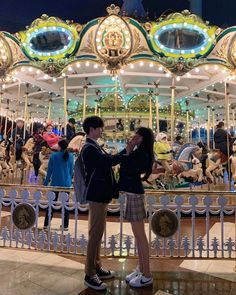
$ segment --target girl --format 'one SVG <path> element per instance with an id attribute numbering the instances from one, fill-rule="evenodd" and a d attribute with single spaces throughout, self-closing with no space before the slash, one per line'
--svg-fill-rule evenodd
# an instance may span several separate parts
<path id="1" fill-rule="evenodd" d="M 139 263 L 139 268 L 127 276 L 126 279 L 130 286 L 135 287 L 142 287 L 150 285 L 154 282 L 150 271 L 149 260 L 149 246 L 144 227 L 144 219 L 146 218 L 146 214 L 144 204 L 144 190 L 142 182 L 148 179 L 152 171 L 154 156 L 153 150 L 154 138 L 152 130 L 144 127 L 140 127 L 129 144 L 135 148 L 122 160 L 120 168 L 119 190 L 125 192 L 126 198 L 126 203 L 125 218 L 131 222 L 132 229 L 137 243 Z M 142 173 L 145 175 L 141 178 Z"/>
<path id="2" fill-rule="evenodd" d="M 68 152 L 67 148 L 68 144 L 67 140 L 63 139 L 58 142 L 58 152 L 54 152 L 51 156 L 49 160 L 47 174 L 44 184 L 46 187 L 50 183 L 51 186 L 67 187 L 71 187 L 72 185 L 73 168 L 74 164 L 74 158 L 73 154 Z M 64 230 L 68 230 L 69 218 L 69 211 L 65 209 Z M 45 218 L 44 225 L 44 229 L 48 228 L 49 219 L 48 212 L 48 207 L 47 212 Z M 58 192 L 55 192 L 56 196 L 55 201 L 57 201 L 58 197 Z M 52 211 L 51 219 L 53 214 L 53 209 Z"/>

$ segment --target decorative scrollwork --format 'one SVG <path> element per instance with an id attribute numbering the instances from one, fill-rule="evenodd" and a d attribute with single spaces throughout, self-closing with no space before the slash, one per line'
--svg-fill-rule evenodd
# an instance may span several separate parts
<path id="1" fill-rule="evenodd" d="M 118 15 L 120 11 L 120 7 L 118 6 L 113 5 L 115 4 L 111 4 L 110 6 L 106 8 L 107 13 L 110 15 L 114 14 L 117 15 Z"/>

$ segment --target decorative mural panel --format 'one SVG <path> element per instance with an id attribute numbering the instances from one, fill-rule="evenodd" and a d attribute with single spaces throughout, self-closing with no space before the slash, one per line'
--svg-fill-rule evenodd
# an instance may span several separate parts
<path id="1" fill-rule="evenodd" d="M 12 55 L 10 47 L 3 33 L 0 33 L 0 76 L 5 75 L 6 70 L 8 69 L 12 61 Z"/>
<path id="2" fill-rule="evenodd" d="M 128 57 L 132 49 L 132 35 L 129 26 L 124 19 L 116 15 L 110 15 L 101 22 L 96 32 L 95 37 L 95 41 L 97 53 L 104 61 L 104 62 L 108 64 L 117 65 L 121 63 L 127 57 Z"/>

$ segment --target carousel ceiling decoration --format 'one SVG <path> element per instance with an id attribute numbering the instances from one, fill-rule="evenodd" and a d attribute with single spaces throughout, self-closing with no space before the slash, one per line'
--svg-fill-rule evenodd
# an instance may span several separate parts
<path id="1" fill-rule="evenodd" d="M 130 55 L 132 48 L 132 34 L 129 26 L 127 22 L 122 18 L 117 15 L 120 11 L 119 7 L 113 5 L 107 9 L 109 16 L 102 20 L 97 29 L 95 36 L 95 40 L 96 48 L 97 52 L 101 59 L 103 63 L 105 63 L 111 71 L 113 71 L 120 68 L 125 59 Z"/>
<path id="2" fill-rule="evenodd" d="M 171 14 L 164 19 L 160 19 L 158 23 L 152 23 L 150 30 L 151 43 L 155 51 L 162 56 L 177 57 L 181 56 L 185 58 L 198 58 L 207 54 L 214 47 L 215 43 L 215 35 L 217 31 L 217 27 L 209 26 L 208 22 L 204 22 L 202 19 L 186 10 L 181 13 L 175 13 Z"/>
<path id="3" fill-rule="evenodd" d="M 10 66 L 12 62 L 12 54 L 11 49 L 3 33 L 0 33 L 0 76 L 4 77 L 6 74 L 6 72 Z"/>
<path id="4" fill-rule="evenodd" d="M 44 14 L 40 18 L 35 20 L 27 30 L 19 33 L 21 41 L 22 47 L 23 52 L 31 59 L 38 60 L 43 60 L 68 58 L 73 55 L 78 48 L 78 43 L 79 39 L 77 31 L 75 25 L 70 25 L 55 17 L 49 17 Z"/>

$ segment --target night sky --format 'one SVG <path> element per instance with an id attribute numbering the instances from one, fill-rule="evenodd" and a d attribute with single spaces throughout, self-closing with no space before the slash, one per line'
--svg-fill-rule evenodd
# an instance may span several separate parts
<path id="1" fill-rule="evenodd" d="M 5 30 L 13 33 L 23 29 L 35 19 L 45 13 L 51 16 L 57 16 L 63 19 L 68 19 L 73 20 L 82 24 L 94 18 L 106 15 L 106 7 L 112 3 L 122 6 L 123 0 L 116 1 L 114 0 L 105 1 L 101 0 L 24 0 L 8 0 L 6 1 L 2 0 L 0 10 L 0 31 Z M 210 21 L 210 23 L 223 27 L 234 25 L 236 25 L 236 0 L 203 0 L 203 18 Z M 163 12 L 168 10 L 173 11 L 180 11 L 184 9 L 189 8 L 189 4 L 188 0 L 143 0 L 143 3 L 145 10 L 149 10 L 151 19 L 155 16 L 160 16 Z"/>

